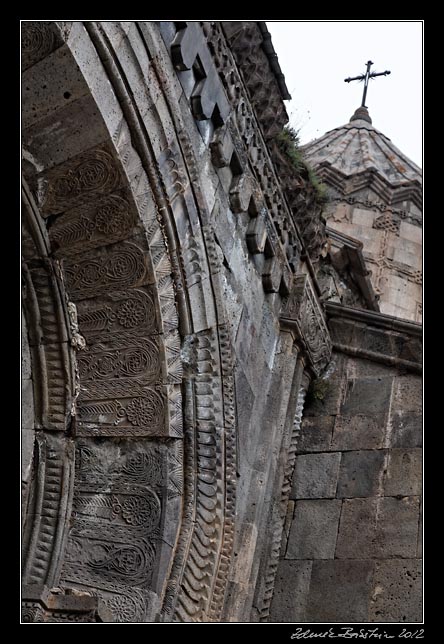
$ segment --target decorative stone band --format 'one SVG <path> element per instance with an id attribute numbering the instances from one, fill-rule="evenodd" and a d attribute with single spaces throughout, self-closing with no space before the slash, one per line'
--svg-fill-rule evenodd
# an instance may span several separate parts
<path id="1" fill-rule="evenodd" d="M 378 203 L 369 201 L 367 205 L 370 207 L 376 207 L 383 210 L 390 206 L 396 208 L 400 208 L 403 201 L 411 200 L 419 209 L 422 209 L 422 187 L 418 180 L 407 181 L 399 185 L 394 185 L 390 183 L 378 172 L 376 168 L 370 168 L 357 174 L 351 175 L 347 175 L 331 165 L 328 161 L 322 161 L 319 165 L 315 164 L 313 166 L 319 179 L 325 184 L 331 187 L 345 198 L 349 199 L 367 187 L 376 194 L 381 201 Z"/>
<path id="2" fill-rule="evenodd" d="M 380 313 L 356 309 L 328 302 L 326 306 L 329 327 L 334 349 L 346 354 L 363 358 L 389 365 L 399 366 L 417 373 L 422 373 L 422 325 Z"/>
<path id="3" fill-rule="evenodd" d="M 74 450 L 72 441 L 67 441 L 59 433 L 55 434 L 40 432 L 37 436 L 34 455 L 35 473 L 26 513 L 26 521 L 23 538 L 24 561 L 23 566 L 23 579 L 26 584 L 40 584 L 55 585 L 58 580 L 66 537 L 73 492 L 74 470 Z"/>
<path id="4" fill-rule="evenodd" d="M 332 348 L 331 340 L 322 309 L 307 274 L 300 274 L 295 277 L 290 294 L 283 302 L 280 318 L 281 325 L 296 332 L 296 340 L 300 341 L 307 355 L 309 364 L 316 376 L 320 374 L 330 360 Z"/>

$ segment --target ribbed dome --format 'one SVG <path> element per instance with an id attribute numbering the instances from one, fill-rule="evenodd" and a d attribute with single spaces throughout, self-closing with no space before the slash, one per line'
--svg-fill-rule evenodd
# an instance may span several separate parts
<path id="1" fill-rule="evenodd" d="M 302 147 L 307 162 L 315 168 L 325 162 L 347 176 L 356 174 L 371 169 L 387 180 L 390 184 L 394 185 L 408 181 L 417 181 L 422 184 L 422 172 L 420 168 L 403 154 L 388 138 L 373 126 L 366 108 L 361 107 L 356 110 L 349 123 L 328 132 L 320 138 Z"/>

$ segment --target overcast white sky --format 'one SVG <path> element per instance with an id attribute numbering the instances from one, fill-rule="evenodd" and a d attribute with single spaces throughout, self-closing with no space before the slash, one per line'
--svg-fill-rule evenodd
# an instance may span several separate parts
<path id="1" fill-rule="evenodd" d="M 374 126 L 390 138 L 399 149 L 422 168 L 422 21 L 288 21 L 284 22 L 266 21 L 292 101 L 286 101 L 291 126 L 300 131 L 300 139 L 302 144 L 321 136 L 326 132 L 347 123 L 362 99 L 363 83 L 356 81 L 345 84 L 344 79 L 365 73 L 367 60 L 375 62 L 370 70 L 379 72 L 390 70 L 391 74 L 370 80 L 366 102 Z"/>

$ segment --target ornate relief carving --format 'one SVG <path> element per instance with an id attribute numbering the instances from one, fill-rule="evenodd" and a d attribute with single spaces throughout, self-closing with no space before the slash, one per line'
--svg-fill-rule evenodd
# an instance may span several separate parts
<path id="1" fill-rule="evenodd" d="M 93 342 L 106 342 L 116 333 L 120 339 L 124 338 L 133 339 L 139 337 L 140 333 L 151 335 L 158 331 L 160 314 L 152 289 L 145 287 L 143 288 L 120 291 L 115 291 L 98 296 L 91 300 L 80 301 L 77 306 L 79 328 L 89 344 Z"/>
<path id="2" fill-rule="evenodd" d="M 136 588 L 132 588 L 129 594 L 127 587 L 116 584 L 107 583 L 105 588 L 101 586 L 98 589 L 101 599 L 113 616 L 113 621 L 120 623 L 142 622 L 145 621 L 147 606 L 149 599 L 147 593 L 141 591 Z"/>
<path id="3" fill-rule="evenodd" d="M 118 343 L 111 343 L 107 346 L 103 344 L 98 344 L 85 350 L 78 358 L 79 373 L 86 388 L 88 379 L 100 380 L 104 378 L 108 380 L 129 378 L 134 376 L 143 379 L 147 384 L 157 381 L 160 376 L 160 359 L 159 352 L 160 348 L 158 340 L 139 337 L 138 340 L 134 339 L 132 345 L 122 345 Z"/>
<path id="4" fill-rule="evenodd" d="M 400 219 L 396 218 L 391 212 L 387 212 L 374 219 L 373 228 L 376 229 L 386 230 L 398 236 L 400 231 Z"/>
<path id="5" fill-rule="evenodd" d="M 38 622 L 42 620 L 43 614 L 43 610 L 40 605 L 36 602 L 30 602 L 22 601 L 21 614 L 21 618 L 23 623 L 27 623 Z"/>
<path id="6" fill-rule="evenodd" d="M 22 21 L 21 28 L 22 39 L 21 43 L 22 47 L 22 54 L 21 61 L 23 70 L 27 69 L 47 56 L 64 42 L 57 34 L 53 23 L 42 21 L 43 22 L 31 21 Z"/>
<path id="7" fill-rule="evenodd" d="M 71 259 L 64 262 L 66 285 L 71 298 L 77 300 L 104 294 L 111 288 L 118 289 L 140 286 L 148 281 L 151 273 L 149 269 L 147 253 L 134 243 L 126 242 L 108 247 L 102 248 L 99 253 L 88 253 L 82 254 L 81 259 Z"/>
<path id="8" fill-rule="evenodd" d="M 95 336 L 95 343 L 89 346 L 78 358 L 78 367 L 81 385 L 77 405 L 77 431 L 79 435 L 144 436 L 163 435 L 182 436 L 182 401 L 180 387 L 182 369 L 180 355 L 180 341 L 177 333 L 169 333 L 164 350 L 161 336 L 143 337 L 140 333 L 124 332 L 119 337 L 119 341 L 111 342 L 110 336 Z"/>
<path id="9" fill-rule="evenodd" d="M 196 498 L 195 502 L 196 516 L 190 544 L 190 548 L 178 593 L 178 601 L 175 612 L 175 619 L 182 622 L 200 621 L 206 612 L 217 565 L 216 551 L 218 550 L 222 534 L 223 517 L 221 503 L 221 496 L 224 484 L 222 464 L 220 460 L 221 448 L 221 441 L 218 429 L 213 389 L 218 386 L 218 369 L 214 357 L 218 353 L 213 334 L 209 332 L 204 332 L 195 336 L 195 349 L 197 361 L 197 374 L 195 378 L 196 428 Z"/>
<path id="10" fill-rule="evenodd" d="M 85 440 L 80 440 L 77 447 L 76 462 L 76 481 L 73 508 L 74 523 L 69 535 L 68 548 L 62 574 L 65 583 L 73 583 L 78 586 L 94 588 L 105 604 L 112 612 L 116 621 L 125 622 L 144 619 L 148 604 L 148 595 L 142 591 L 149 588 L 155 563 L 164 503 L 167 492 L 167 450 L 163 446 L 138 443 L 137 447 L 130 443 L 108 444 L 105 449 Z"/>
<path id="11" fill-rule="evenodd" d="M 186 188 L 189 183 L 187 178 L 179 166 L 178 159 L 178 155 L 174 153 L 171 149 L 166 149 L 160 156 L 158 160 L 161 173 L 164 180 L 166 190 L 170 203 L 172 204 L 177 196 L 184 193 Z"/>
<path id="12" fill-rule="evenodd" d="M 282 323 L 296 330 L 307 351 L 311 367 L 318 376 L 331 358 L 332 345 L 329 333 L 322 310 L 313 291 L 307 275 L 303 274 L 296 276 L 293 288 L 288 298 L 284 301 L 280 318 Z"/>
<path id="13" fill-rule="evenodd" d="M 237 63 L 242 68 L 243 78 L 260 121 L 266 138 L 272 137 L 281 131 L 283 126 L 288 122 L 288 118 L 278 85 L 274 75 L 270 69 L 269 61 L 262 47 L 263 43 L 263 37 L 256 22 L 238 21 L 240 22 L 223 22 L 223 28 L 226 34 Z"/>
<path id="14" fill-rule="evenodd" d="M 136 223 L 136 217 L 128 200 L 116 194 L 99 199 L 96 203 L 84 205 L 67 212 L 53 223 L 49 230 L 49 234 L 55 257 L 63 255 L 64 257 L 96 247 L 122 240 L 128 237 Z"/>
<path id="15" fill-rule="evenodd" d="M 69 209 L 89 202 L 93 199 L 112 192 L 119 188 L 121 181 L 121 176 L 113 157 L 106 149 L 97 148 L 83 153 L 66 162 L 62 166 L 58 166 L 44 173 L 44 183 L 40 195 L 42 216 L 47 216 L 63 212 Z M 100 221 L 105 228 L 108 218 L 105 213 Z"/>
<path id="16" fill-rule="evenodd" d="M 143 395 L 126 399 L 119 398 L 112 401 L 84 401 L 82 393 L 79 397 L 77 407 L 78 423 L 77 434 L 87 436 L 95 435 L 110 436 L 151 436 L 168 435 L 167 414 L 165 399 L 165 394 L 161 391 L 150 388 L 145 388 L 141 391 Z M 121 390 L 117 390 L 116 395 L 124 395 Z M 107 391 L 104 395 L 110 395 Z M 141 389 L 136 389 L 135 393 Z"/>
<path id="17" fill-rule="evenodd" d="M 235 402 L 234 369 L 230 336 L 227 326 L 222 324 L 219 328 L 219 345 L 223 383 L 224 440 L 225 462 L 225 501 L 223 513 L 223 531 L 218 566 L 215 578 L 215 582 L 208 615 L 216 622 L 221 621 L 225 593 L 233 548 L 236 504 L 236 485 L 237 481 L 236 470 L 237 457 L 236 442 L 236 419 Z"/>

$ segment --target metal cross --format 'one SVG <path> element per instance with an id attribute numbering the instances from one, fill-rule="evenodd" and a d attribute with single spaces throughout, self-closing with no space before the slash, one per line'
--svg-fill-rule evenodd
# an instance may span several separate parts
<path id="1" fill-rule="evenodd" d="M 355 80 L 364 81 L 364 87 L 363 96 L 362 100 L 361 107 L 366 107 L 365 103 L 366 99 L 368 84 L 370 79 L 380 76 L 385 76 L 390 74 L 390 71 L 386 71 L 378 73 L 374 72 L 370 73 L 370 67 L 374 64 L 370 59 L 367 63 L 367 68 L 366 73 L 359 76 L 347 78 L 343 80 L 348 83 Z"/>

